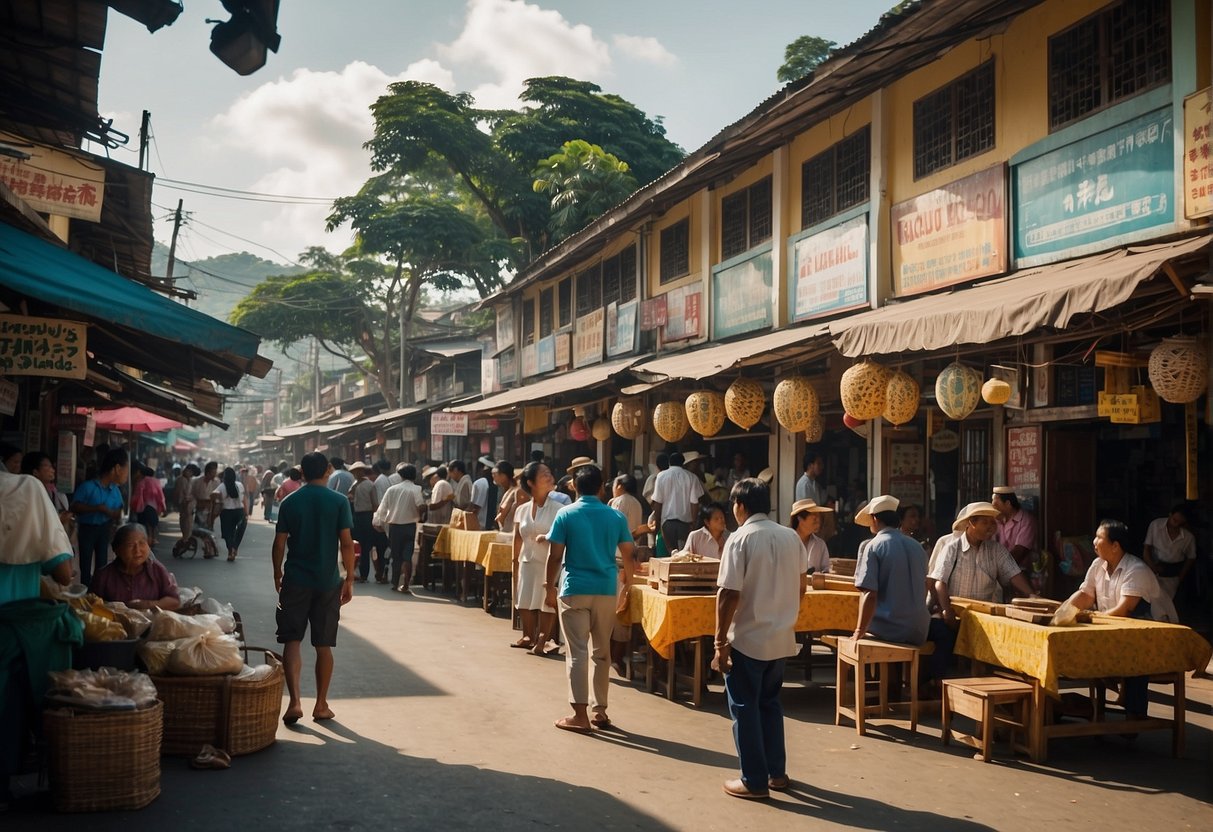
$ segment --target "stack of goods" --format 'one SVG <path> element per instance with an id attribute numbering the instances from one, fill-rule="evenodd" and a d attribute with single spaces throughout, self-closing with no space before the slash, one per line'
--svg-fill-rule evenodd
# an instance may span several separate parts
<path id="1" fill-rule="evenodd" d="M 657 558 L 649 560 L 649 585 L 667 595 L 711 595 L 716 593 L 720 564 L 720 559 L 704 557 L 689 553 L 683 553 L 667 558 Z"/>
<path id="2" fill-rule="evenodd" d="M 56 584 L 51 583 L 54 589 L 43 594 L 69 605 L 84 627 L 84 646 L 76 651 L 73 662 L 77 669 L 108 667 L 132 671 L 135 667 L 135 649 L 138 641 L 152 624 L 148 614 L 128 607 L 120 602 L 106 602 L 99 596 L 81 591 L 66 593 Z"/>

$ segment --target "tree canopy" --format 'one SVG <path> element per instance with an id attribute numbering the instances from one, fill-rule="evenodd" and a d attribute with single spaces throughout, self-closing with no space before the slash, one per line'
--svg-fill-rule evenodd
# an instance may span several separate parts
<path id="1" fill-rule="evenodd" d="M 630 166 L 599 146 L 582 140 L 564 142 L 561 152 L 541 161 L 536 169 L 533 187 L 536 192 L 550 195 L 551 216 L 549 226 L 555 241 L 572 234 L 631 194 L 637 187 L 636 178 L 630 173 Z"/>
<path id="2" fill-rule="evenodd" d="M 812 35 L 805 35 L 795 39 L 785 49 L 784 62 L 777 71 L 777 78 L 782 84 L 797 80 L 809 74 L 828 57 L 831 50 L 837 46 L 836 42 Z"/>

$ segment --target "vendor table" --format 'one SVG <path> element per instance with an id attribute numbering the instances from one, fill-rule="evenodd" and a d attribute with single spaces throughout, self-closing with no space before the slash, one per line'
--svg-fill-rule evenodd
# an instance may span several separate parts
<path id="1" fill-rule="evenodd" d="M 1047 760 L 1047 745 L 1050 738 L 1104 734 L 1122 734 L 1147 730 L 1170 729 L 1173 734 L 1173 751 L 1176 756 L 1182 754 L 1185 711 L 1184 672 L 1205 667 L 1213 650 L 1207 641 L 1188 627 L 1150 621 L 1095 615 L 1092 623 L 1068 627 L 1047 626 L 968 610 L 962 616 L 955 651 L 980 663 L 997 666 L 1023 674 L 1033 685 L 1033 703 L 1029 733 L 1029 750 L 1034 763 Z M 1164 676 L 1175 685 L 1172 718 L 1109 722 L 1094 718 L 1091 722 L 1076 724 L 1047 724 L 1049 697 L 1059 697 L 1060 680 L 1094 680 L 1135 676 Z"/>
<path id="2" fill-rule="evenodd" d="M 463 565 L 458 600 L 465 601 L 469 592 L 472 565 L 479 565 L 485 569 L 486 577 L 484 591 L 483 608 L 488 609 L 489 585 L 487 578 L 495 572 L 509 572 L 512 564 L 512 550 L 507 544 L 499 543 L 498 531 L 465 531 L 447 526 L 440 531 L 433 545 L 433 555 Z"/>

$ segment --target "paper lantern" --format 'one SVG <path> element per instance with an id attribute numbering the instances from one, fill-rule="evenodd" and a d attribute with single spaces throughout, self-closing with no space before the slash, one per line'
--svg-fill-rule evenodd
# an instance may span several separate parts
<path id="1" fill-rule="evenodd" d="M 589 428 L 583 416 L 577 416 L 569 423 L 568 430 L 568 435 L 573 441 L 583 442 L 587 440 L 590 436 Z"/>
<path id="2" fill-rule="evenodd" d="M 844 412 L 843 417 L 843 424 L 861 437 L 867 438 L 870 432 L 870 422 L 857 419 L 849 414 Z"/>
<path id="3" fill-rule="evenodd" d="M 704 437 L 710 437 L 716 435 L 722 428 L 726 419 L 725 408 L 725 396 L 717 391 L 699 391 L 689 395 L 685 402 L 685 408 L 686 416 L 691 428 L 697 433 Z"/>
<path id="4" fill-rule="evenodd" d="M 762 386 L 748 379 L 738 378 L 728 388 L 725 395 L 725 408 L 728 418 L 745 430 L 750 430 L 761 418 L 766 405 Z"/>
<path id="5" fill-rule="evenodd" d="M 591 433 L 594 439 L 598 441 L 606 441 L 610 438 L 611 432 L 611 423 L 605 416 L 599 416 L 593 423 L 591 429 Z"/>
<path id="6" fill-rule="evenodd" d="M 618 401 L 613 407 L 611 417 L 611 424 L 617 434 L 624 439 L 633 440 L 643 433 L 646 427 L 646 412 L 640 399 L 627 399 Z"/>
<path id="7" fill-rule="evenodd" d="M 1152 386 L 1159 396 L 1167 402 L 1181 404 L 1195 401 L 1205 391 L 1207 384 L 1208 355 L 1203 339 L 1187 337 L 1165 338 L 1150 354 L 1148 364 L 1148 375 Z"/>
<path id="8" fill-rule="evenodd" d="M 937 378 L 935 387 L 937 403 L 948 417 L 954 419 L 963 419 L 970 415 L 977 406 L 980 399 L 982 377 L 979 372 L 958 362 L 954 362 L 943 369 Z"/>
<path id="9" fill-rule="evenodd" d="M 792 376 L 781 380 L 775 389 L 773 399 L 773 408 L 777 421 L 787 430 L 794 433 L 807 430 L 813 419 L 818 415 L 819 405 L 817 393 L 808 379 L 802 376 Z"/>
<path id="10" fill-rule="evenodd" d="M 993 405 L 1004 405 L 1011 397 L 1013 392 L 1009 383 L 1002 379 L 996 378 L 990 378 L 982 385 L 981 392 L 982 399 L 987 403 Z"/>
<path id="11" fill-rule="evenodd" d="M 841 399 L 844 411 L 860 421 L 866 421 L 880 417 L 884 410 L 890 370 L 876 363 L 866 360 L 849 368 L 842 376 L 840 388 Z"/>
<path id="12" fill-rule="evenodd" d="M 667 401 L 658 404 L 653 413 L 653 426 L 656 433 L 667 442 L 675 443 L 682 439 L 688 429 L 688 424 L 684 406 L 681 402 Z"/>
<path id="13" fill-rule="evenodd" d="M 908 374 L 900 369 L 890 375 L 886 388 L 886 398 L 883 417 L 893 425 L 901 425 L 912 420 L 917 412 L 920 399 L 920 389 L 918 383 Z"/>
<path id="14" fill-rule="evenodd" d="M 811 444 L 820 442 L 824 434 L 824 423 L 819 413 L 812 421 L 805 431 L 804 437 L 806 442 Z"/>

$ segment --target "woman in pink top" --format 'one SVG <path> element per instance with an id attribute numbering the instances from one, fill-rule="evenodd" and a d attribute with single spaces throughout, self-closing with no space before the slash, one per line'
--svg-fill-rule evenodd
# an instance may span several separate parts
<path id="1" fill-rule="evenodd" d="M 132 473 L 134 480 L 131 497 L 131 510 L 133 517 L 147 529 L 148 544 L 153 547 L 156 543 L 159 518 L 166 513 L 166 504 L 162 486 L 151 468 L 136 463 Z"/>
<path id="2" fill-rule="evenodd" d="M 287 477 L 283 481 L 276 491 L 274 498 L 279 504 L 289 495 L 300 488 L 303 484 L 302 479 L 302 473 L 298 467 L 291 467 L 287 473 Z"/>

